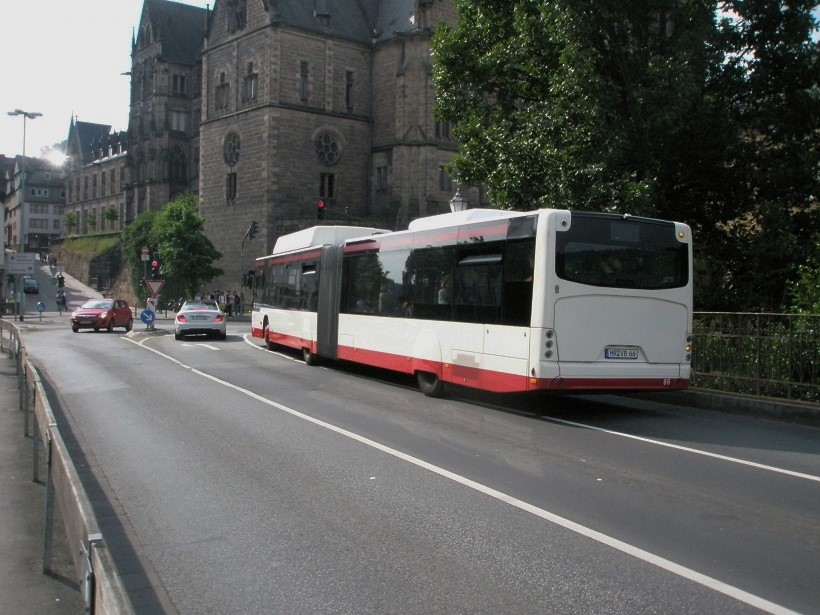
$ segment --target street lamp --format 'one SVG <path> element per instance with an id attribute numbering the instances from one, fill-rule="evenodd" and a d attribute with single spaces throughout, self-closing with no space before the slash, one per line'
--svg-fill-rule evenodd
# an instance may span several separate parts
<path id="1" fill-rule="evenodd" d="M 458 188 L 453 198 L 449 201 L 451 212 L 455 213 L 463 211 L 467 209 L 468 203 L 466 199 L 465 199 L 460 192 L 460 188 Z"/>
<path id="2" fill-rule="evenodd" d="M 23 116 L 23 149 L 22 154 L 25 158 L 26 142 L 26 119 L 34 119 L 42 116 L 42 113 L 36 112 L 29 112 L 18 108 L 13 111 L 6 112 L 10 116 Z"/>

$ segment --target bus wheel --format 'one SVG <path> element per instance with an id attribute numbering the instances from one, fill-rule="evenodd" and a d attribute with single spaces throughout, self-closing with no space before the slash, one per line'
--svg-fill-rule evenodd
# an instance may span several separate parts
<path id="1" fill-rule="evenodd" d="M 306 365 L 312 366 L 318 364 L 318 356 L 314 353 L 307 347 L 302 347 L 302 353 L 303 359 Z"/>
<path id="2" fill-rule="evenodd" d="M 445 390 L 445 383 L 434 373 L 420 371 L 416 373 L 419 388 L 426 396 L 433 397 L 442 397 Z"/>
<path id="3" fill-rule="evenodd" d="M 267 350 L 274 350 L 274 344 L 270 341 L 269 336 L 269 327 L 267 322 L 265 322 L 263 331 L 263 335 L 265 342 Z"/>

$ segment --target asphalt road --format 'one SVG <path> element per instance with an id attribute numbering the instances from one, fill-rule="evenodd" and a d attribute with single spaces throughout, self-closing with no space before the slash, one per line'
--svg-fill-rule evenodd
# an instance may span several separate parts
<path id="1" fill-rule="evenodd" d="M 405 377 L 341 366 L 308 367 L 291 355 L 266 351 L 246 336 L 248 324 L 231 323 L 227 341 L 174 341 L 172 335 L 72 332 L 65 325 L 32 326 L 24 333 L 27 347 L 47 376 L 53 401 L 62 407 L 84 479 L 94 495 L 104 535 L 140 613 L 701 613 L 817 613 L 820 596 L 820 429 L 709 411 L 643 403 L 631 408 L 610 404 L 607 397 L 497 396 L 457 390 L 449 399 L 427 399 Z"/>

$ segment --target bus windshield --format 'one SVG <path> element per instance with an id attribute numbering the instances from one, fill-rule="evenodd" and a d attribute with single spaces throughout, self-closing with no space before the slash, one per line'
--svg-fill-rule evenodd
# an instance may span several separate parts
<path id="1" fill-rule="evenodd" d="M 593 286 L 652 290 L 684 287 L 689 283 L 688 245 L 677 240 L 674 223 L 642 218 L 589 214 L 575 212 L 572 216 L 572 223 L 568 231 L 557 232 L 556 259 L 556 272 L 559 278 L 570 281 Z"/>

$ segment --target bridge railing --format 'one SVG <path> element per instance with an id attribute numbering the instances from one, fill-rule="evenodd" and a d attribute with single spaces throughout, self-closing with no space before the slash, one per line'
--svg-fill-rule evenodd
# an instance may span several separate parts
<path id="1" fill-rule="evenodd" d="M 820 399 L 820 315 L 756 313 L 695 312 L 694 320 L 693 386 L 708 389 L 818 403 Z"/>

